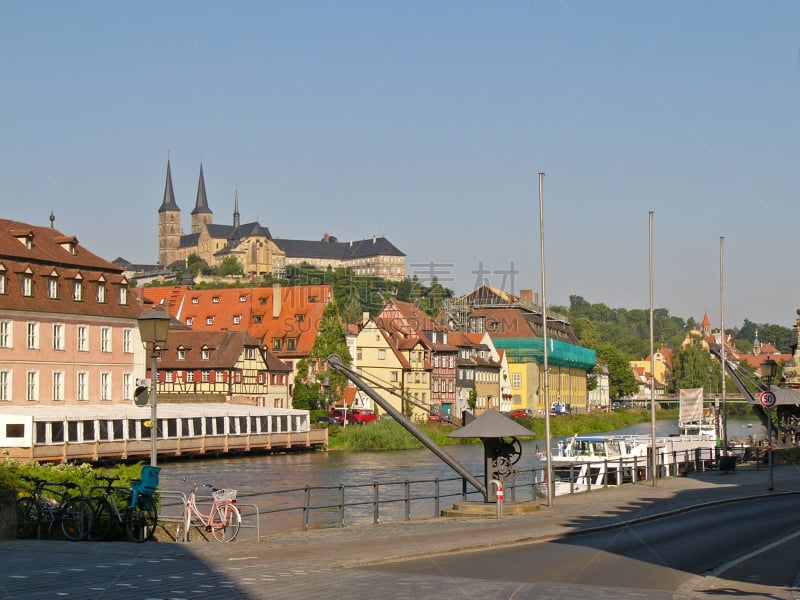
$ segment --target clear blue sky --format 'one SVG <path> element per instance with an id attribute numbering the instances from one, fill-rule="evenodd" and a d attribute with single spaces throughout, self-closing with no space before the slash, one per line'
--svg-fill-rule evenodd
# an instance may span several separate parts
<path id="1" fill-rule="evenodd" d="M 231 223 L 236 185 L 243 222 L 258 220 L 280 238 L 320 239 L 326 231 L 343 241 L 384 235 L 407 254 L 408 273 L 428 281 L 432 264 L 442 283 L 460 293 L 473 289 L 482 265 L 486 282 L 511 292 L 540 288 L 538 172 L 544 172 L 545 242 L 548 305 L 567 304 L 572 293 L 613 308 L 649 308 L 648 211 L 654 211 L 654 304 L 684 318 L 720 320 L 720 236 L 724 236 L 725 326 L 741 326 L 743 319 L 792 326 L 800 301 L 797 273 L 800 118 L 800 3 L 787 1 L 607 2 L 380 2 L 339 0 L 331 2 L 7 2 L 0 4 L 0 164 L 3 217 L 45 226 L 53 209 L 57 227 L 105 258 L 155 263 L 157 255 L 157 209 L 162 201 L 167 154 L 171 152 L 173 180 L 186 231 L 194 204 L 201 155 L 215 223 Z"/>

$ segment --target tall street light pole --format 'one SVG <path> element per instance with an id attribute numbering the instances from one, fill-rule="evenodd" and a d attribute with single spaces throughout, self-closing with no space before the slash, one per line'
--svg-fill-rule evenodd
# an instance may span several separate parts
<path id="1" fill-rule="evenodd" d="M 157 363 L 158 355 L 157 346 L 166 342 L 171 318 L 169 314 L 159 307 L 155 309 L 143 311 L 137 319 L 142 342 L 146 345 L 150 344 L 151 350 L 150 354 L 151 362 L 151 388 L 150 393 L 151 415 L 151 439 L 150 466 L 157 466 L 157 450 L 158 432 L 157 409 L 157 386 L 158 382 Z"/>
<path id="2" fill-rule="evenodd" d="M 773 402 L 770 402 L 767 408 L 768 422 L 768 490 L 772 492 L 773 486 L 772 427 L 772 406 Z M 777 362 L 768 357 L 767 359 L 761 362 L 760 367 L 761 376 L 766 382 L 767 392 L 771 393 L 770 385 L 772 380 L 776 374 L 777 370 Z"/>

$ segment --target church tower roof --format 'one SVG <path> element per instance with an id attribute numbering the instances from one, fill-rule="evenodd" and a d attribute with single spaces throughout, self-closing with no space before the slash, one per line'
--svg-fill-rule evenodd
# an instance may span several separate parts
<path id="1" fill-rule="evenodd" d="M 162 204 L 158 212 L 176 211 L 180 211 L 180 209 L 176 203 L 174 193 L 172 181 L 170 161 L 168 156 L 166 180 L 164 195 Z"/>
<path id="2" fill-rule="evenodd" d="M 196 201 L 195 207 L 191 213 L 192 215 L 199 214 L 213 214 L 208 205 L 206 190 L 204 179 L 203 166 L 201 161 Z"/>

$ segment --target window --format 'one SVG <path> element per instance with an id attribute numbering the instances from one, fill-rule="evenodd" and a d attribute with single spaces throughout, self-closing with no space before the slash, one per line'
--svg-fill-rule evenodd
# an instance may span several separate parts
<path id="1" fill-rule="evenodd" d="M 256 323 L 262 323 L 263 319 L 263 315 L 253 315 L 253 322 Z"/>
<path id="2" fill-rule="evenodd" d="M 100 388 L 100 399 L 103 401 L 111 401 L 111 373 L 107 372 L 101 373 Z"/>
<path id="3" fill-rule="evenodd" d="M 357 360 L 362 360 L 362 350 L 363 349 L 359 348 L 357 350 Z"/>
<path id="4" fill-rule="evenodd" d="M 83 325 L 77 326 L 77 350 L 80 352 L 84 352 L 88 351 L 88 327 Z"/>
<path id="5" fill-rule="evenodd" d="M 256 359 L 256 348 L 252 347 L 249 347 L 245 348 L 245 358 L 248 360 L 252 360 Z"/>
<path id="6" fill-rule="evenodd" d="M 106 353 L 111 352 L 111 328 L 107 327 L 101 327 L 101 352 Z"/>
<path id="7" fill-rule="evenodd" d="M 65 325 L 60 323 L 53 323 L 53 350 L 58 351 L 64 351 L 64 339 Z"/>
<path id="8" fill-rule="evenodd" d="M 287 339 L 287 351 L 292 351 L 296 350 L 297 343 L 297 339 L 295 338 L 291 338 Z"/>
<path id="9" fill-rule="evenodd" d="M 26 391 L 26 400 L 32 402 L 39 400 L 39 375 L 38 371 L 33 370 L 27 372 Z"/>
<path id="10" fill-rule="evenodd" d="M 202 370 L 204 371 L 201 371 L 201 382 L 206 383 L 210 382 L 210 371 L 206 370 Z"/>
<path id="11" fill-rule="evenodd" d="M 220 302 L 220 298 L 219 296 L 215 296 L 212 298 L 212 302 L 215 304 L 217 304 Z"/>
<path id="12" fill-rule="evenodd" d="M 166 371 L 164 377 L 165 382 L 168 383 L 173 383 L 174 379 L 174 375 L 173 371 Z"/>
<path id="13" fill-rule="evenodd" d="M 241 316 L 239 315 L 235 315 L 233 318 L 233 323 L 237 325 L 240 324 L 241 320 Z"/>
<path id="14" fill-rule="evenodd" d="M 119 289 L 119 303 L 122 305 L 128 305 L 128 299 L 127 295 L 128 293 L 128 289 L 126 285 L 121 285 Z"/>
<path id="15" fill-rule="evenodd" d="M 2 320 L 0 323 L 0 348 L 12 348 L 12 322 L 7 320 Z"/>
<path id="16" fill-rule="evenodd" d="M 448 381 L 448 392 L 451 393 L 454 391 L 454 383 L 452 379 Z"/>
<path id="17" fill-rule="evenodd" d="M 239 300 L 241 302 L 246 302 L 247 298 L 247 296 L 245 295 L 240 295 Z"/>
<path id="18" fill-rule="evenodd" d="M 272 350 L 275 351 L 280 351 L 281 349 L 281 342 L 282 342 L 280 338 L 273 338 L 272 343 Z"/>
<path id="19" fill-rule="evenodd" d="M 379 351 L 378 349 L 378 360 L 386 360 L 386 349 L 385 351 L 382 347 Z"/>
<path id="20" fill-rule="evenodd" d="M 205 347 L 201 349 L 201 360 L 209 360 L 210 358 L 210 349 L 206 347 Z"/>
<path id="21" fill-rule="evenodd" d="M 58 299 L 58 280 L 54 277 L 50 277 L 48 283 L 48 294 L 50 299 Z"/>
<path id="22" fill-rule="evenodd" d="M 123 400 L 133 400 L 133 378 L 131 373 L 123 373 Z"/>
<path id="23" fill-rule="evenodd" d="M 187 326 L 192 326 L 193 324 L 194 318 L 192 317 L 188 317 L 186 321 Z"/>
<path id="24" fill-rule="evenodd" d="M 5 272 L 1 272 L 3 273 L 0 273 L 0 294 L 6 294 L 6 276 Z"/>
<path id="25" fill-rule="evenodd" d="M 105 285 L 100 282 L 97 286 L 96 293 L 97 303 L 105 303 L 106 299 L 106 292 Z"/>
<path id="26" fill-rule="evenodd" d="M 185 378 L 187 383 L 193 383 L 194 381 L 194 371 L 185 371 Z"/>
<path id="27" fill-rule="evenodd" d="M 0 370 L 0 401 L 6 402 L 11 400 L 12 380 L 12 370 Z"/>
<path id="28" fill-rule="evenodd" d="M 61 371 L 54 371 L 52 374 L 52 401 L 64 401 L 64 392 L 63 388 L 64 382 L 64 373 Z"/>
<path id="29" fill-rule="evenodd" d="M 516 373 L 512 374 L 512 388 L 515 389 L 521 389 L 522 386 L 521 375 L 520 373 Z"/>
<path id="30" fill-rule="evenodd" d="M 199 304 L 199 297 L 193 297 L 191 301 L 192 301 L 192 304 Z"/>
<path id="31" fill-rule="evenodd" d="M 84 371 L 80 371 L 77 373 L 76 386 L 76 397 L 78 401 L 88 401 L 88 372 Z"/>
<path id="32" fill-rule="evenodd" d="M 390 382 L 392 382 L 394 383 L 398 381 L 398 374 L 396 371 L 392 371 L 390 374 Z"/>
<path id="33" fill-rule="evenodd" d="M 301 323 L 304 322 L 304 316 L 303 314 L 300 314 L 296 315 L 296 321 L 297 323 Z"/>
<path id="34" fill-rule="evenodd" d="M 177 359 L 180 360 L 185 360 L 185 350 L 182 346 L 177 349 Z"/>
<path id="35" fill-rule="evenodd" d="M 82 282 L 78 280 L 73 282 L 73 301 L 82 301 Z"/>
<path id="36" fill-rule="evenodd" d="M 436 355 L 434 357 L 434 367 L 437 368 L 439 367 L 439 357 L 440 356 Z"/>
<path id="37" fill-rule="evenodd" d="M 27 297 L 33 296 L 33 277 L 27 274 L 23 276 L 23 295 Z"/>
<path id="38" fill-rule="evenodd" d="M 27 349 L 39 349 L 39 322 L 27 322 Z"/>
<path id="39" fill-rule="evenodd" d="M 451 355 L 449 358 L 449 368 L 452 369 L 454 368 L 454 357 Z"/>
<path id="40" fill-rule="evenodd" d="M 123 329 L 123 353 L 133 353 L 132 339 L 133 341 L 133 329 Z"/>
<path id="41" fill-rule="evenodd" d="M 214 321 L 214 317 L 212 315 L 211 317 L 207 317 L 206 322 L 207 325 L 213 325 Z"/>

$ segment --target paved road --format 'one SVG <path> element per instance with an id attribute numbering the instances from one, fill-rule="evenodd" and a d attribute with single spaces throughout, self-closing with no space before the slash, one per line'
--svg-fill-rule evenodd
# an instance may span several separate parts
<path id="1" fill-rule="evenodd" d="M 552 507 L 536 514 L 495 519 L 438 519 L 279 535 L 257 542 L 175 544 L 171 543 L 104 543 L 21 540 L 0 544 L 0 598 L 72 598 L 173 599 L 380 598 L 384 600 L 466 598 L 493 598 L 628 599 L 683 600 L 735 595 L 739 598 L 794 599 L 798 581 L 752 581 L 752 564 L 743 563 L 724 573 L 685 574 L 685 582 L 677 591 L 591 585 L 578 582 L 552 583 L 496 580 L 466 569 L 456 577 L 441 573 L 395 573 L 380 567 L 401 560 L 433 557 L 472 550 L 510 546 L 574 535 L 591 529 L 617 527 L 700 504 L 717 503 L 766 494 L 766 471 L 754 472 L 739 470 L 734 474 L 707 473 L 662 480 L 657 487 L 642 483 L 557 499 Z M 800 468 L 781 465 L 775 469 L 775 490 L 772 495 L 800 492 Z"/>

